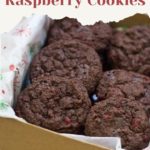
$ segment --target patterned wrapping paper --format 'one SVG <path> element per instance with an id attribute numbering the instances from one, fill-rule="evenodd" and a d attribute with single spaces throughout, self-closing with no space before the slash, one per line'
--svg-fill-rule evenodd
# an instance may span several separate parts
<path id="1" fill-rule="evenodd" d="M 31 61 L 33 57 L 40 49 L 44 44 L 47 34 L 48 29 L 50 24 L 50 20 L 47 16 L 41 15 L 42 16 L 36 15 L 32 15 L 32 16 L 27 18 L 23 18 L 20 22 L 14 29 L 7 33 L 4 33 L 0 35 L 0 84 L 0 116 L 6 117 L 10 117 L 15 115 L 15 114 L 12 108 L 11 108 L 15 103 L 16 98 L 20 91 L 22 86 L 23 81 L 25 77 Z"/>
<path id="2" fill-rule="evenodd" d="M 10 117 L 15 116 L 15 114 L 13 110 L 10 106 L 11 104 L 12 106 L 12 101 L 14 97 L 13 98 L 14 93 L 13 88 L 13 83 L 15 75 L 14 72 L 8 72 L 4 73 L 1 73 L 0 76 L 0 116 L 3 117 Z"/>
<path id="3" fill-rule="evenodd" d="M 14 29 L 7 33 L 3 33 L 0 37 L 0 117 L 9 118 L 13 118 L 24 122 L 26 121 L 22 119 L 17 117 L 13 109 L 13 106 L 15 103 L 16 98 L 20 91 L 25 77 L 27 73 L 30 63 L 33 57 L 40 49 L 44 44 L 47 34 L 48 29 L 53 21 L 51 20 L 46 16 L 32 15 L 32 16 L 27 18 L 23 18 L 20 22 Z M 106 147 L 110 148 L 113 150 L 123 150 L 121 147 L 121 143 L 120 138 L 114 137 L 91 137 L 76 135 L 66 134 L 62 134 L 65 136 L 78 140 L 98 145 L 102 145 Z M 149 146 L 148 148 L 144 150 L 150 150 Z"/>

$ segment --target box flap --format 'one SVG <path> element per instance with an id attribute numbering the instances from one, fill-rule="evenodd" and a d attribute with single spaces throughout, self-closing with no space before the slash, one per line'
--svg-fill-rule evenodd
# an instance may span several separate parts
<path id="1" fill-rule="evenodd" d="M 12 119 L 0 118 L 0 150 L 111 150 L 109 149 L 90 144 L 74 140 L 60 135 L 59 137 L 57 133 L 56 133 L 33 125 L 17 121 L 17 120 Z"/>

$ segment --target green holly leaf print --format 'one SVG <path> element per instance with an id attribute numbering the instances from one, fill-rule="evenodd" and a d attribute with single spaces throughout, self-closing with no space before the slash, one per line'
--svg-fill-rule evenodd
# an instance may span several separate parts
<path id="1" fill-rule="evenodd" d="M 31 45 L 29 49 L 30 55 L 32 57 L 38 52 L 41 47 L 42 46 L 38 43 Z"/>
<path id="2" fill-rule="evenodd" d="M 3 76 L 4 75 L 0 74 L 0 80 L 3 80 Z"/>
<path id="3" fill-rule="evenodd" d="M 30 56 L 33 56 L 34 51 L 34 47 L 30 47 Z"/>
<path id="4" fill-rule="evenodd" d="M 0 101 L 0 110 L 6 110 L 8 106 L 7 104 L 2 101 Z"/>

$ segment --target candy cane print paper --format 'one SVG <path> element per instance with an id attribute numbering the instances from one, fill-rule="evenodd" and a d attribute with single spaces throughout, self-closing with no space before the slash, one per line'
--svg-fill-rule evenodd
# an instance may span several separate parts
<path id="1" fill-rule="evenodd" d="M 46 35 L 49 25 L 49 20 L 47 16 L 43 15 L 39 16 L 40 15 L 33 15 L 33 16 L 26 18 L 24 17 L 21 21 L 14 29 L 7 33 L 2 34 L 1 37 L 1 48 L 0 53 L 1 51 L 0 62 L 0 66 L 1 64 L 0 71 L 2 73 L 9 72 L 13 72 L 15 75 L 13 84 L 14 88 L 14 98 L 15 100 L 20 91 L 23 81 L 25 77 L 31 61 L 33 57 L 40 49 L 43 45 L 45 41 L 46 37 Z"/>

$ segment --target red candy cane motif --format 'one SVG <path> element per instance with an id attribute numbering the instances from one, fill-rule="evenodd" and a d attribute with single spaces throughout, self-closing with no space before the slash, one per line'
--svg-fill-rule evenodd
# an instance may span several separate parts
<path id="1" fill-rule="evenodd" d="M 26 51 L 25 54 L 24 54 L 22 59 L 20 63 L 19 64 L 20 69 L 21 68 L 28 65 L 28 55 Z"/>
<path id="2" fill-rule="evenodd" d="M 26 37 L 31 35 L 31 29 L 27 26 L 29 25 L 24 25 L 24 26 L 17 28 L 13 34 L 19 36 L 26 36 Z"/>
<path id="3" fill-rule="evenodd" d="M 22 60 L 22 65 L 27 65 L 28 63 L 28 56 L 26 52 Z"/>

